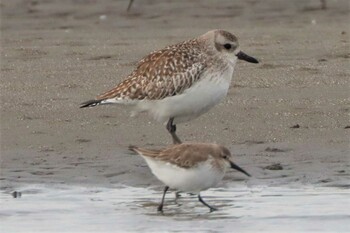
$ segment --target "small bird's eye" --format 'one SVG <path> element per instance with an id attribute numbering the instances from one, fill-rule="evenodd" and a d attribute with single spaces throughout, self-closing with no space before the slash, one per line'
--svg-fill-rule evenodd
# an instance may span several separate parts
<path id="1" fill-rule="evenodd" d="M 225 159 L 227 159 L 229 157 L 226 155 L 221 156 Z"/>
<path id="2" fill-rule="evenodd" d="M 231 49 L 232 45 L 231 47 L 231 44 L 227 44 L 229 43 L 225 44 L 224 43 L 224 48 L 228 50 Z"/>

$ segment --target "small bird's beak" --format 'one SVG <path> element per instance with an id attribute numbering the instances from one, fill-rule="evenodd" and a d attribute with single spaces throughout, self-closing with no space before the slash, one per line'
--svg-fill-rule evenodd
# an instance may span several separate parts
<path id="1" fill-rule="evenodd" d="M 250 177 L 251 177 L 251 175 L 237 165 L 231 161 L 230 162 L 231 168 L 232 168 L 241 172 Z"/>
<path id="2" fill-rule="evenodd" d="M 241 51 L 236 55 L 238 58 L 238 59 L 248 61 L 246 62 L 255 63 L 259 63 L 257 59 L 248 55 Z"/>

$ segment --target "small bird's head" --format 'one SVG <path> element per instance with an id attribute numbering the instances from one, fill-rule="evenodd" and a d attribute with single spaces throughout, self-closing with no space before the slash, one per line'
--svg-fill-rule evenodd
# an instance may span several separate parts
<path id="1" fill-rule="evenodd" d="M 243 60 L 252 63 L 259 63 L 257 59 L 248 55 L 241 51 L 239 45 L 237 37 L 231 33 L 223 30 L 212 30 L 203 35 L 202 37 L 206 39 L 209 43 L 213 45 L 214 50 L 220 53 L 226 57 L 230 62 L 235 63 L 237 59 Z"/>
<path id="2" fill-rule="evenodd" d="M 221 150 L 220 157 L 224 160 L 227 167 L 234 169 L 241 172 L 250 177 L 251 175 L 248 173 L 243 169 L 237 165 L 232 161 L 232 156 L 230 150 L 225 147 L 221 146 Z"/>

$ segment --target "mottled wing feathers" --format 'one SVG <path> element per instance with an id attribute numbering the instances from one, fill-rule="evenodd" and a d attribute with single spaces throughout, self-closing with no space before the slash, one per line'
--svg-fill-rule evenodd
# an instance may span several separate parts
<path id="1" fill-rule="evenodd" d="M 193 46 L 194 41 L 188 41 L 183 43 L 167 47 L 168 48 L 151 53 L 140 61 L 136 69 L 123 81 L 111 90 L 97 97 L 97 100 L 101 100 L 115 98 L 115 99 L 138 100 L 148 99 L 149 100 L 161 99 L 181 93 L 192 85 L 199 79 L 201 74 L 205 68 L 205 62 L 201 61 L 202 58 L 199 49 Z M 191 42 L 191 46 L 188 44 Z"/>
<path id="2" fill-rule="evenodd" d="M 153 158 L 153 159 L 173 164 L 183 168 L 189 168 L 195 166 L 199 163 L 207 160 L 209 155 L 214 155 L 215 153 L 210 154 L 210 150 L 212 147 L 204 147 L 200 144 L 195 146 L 191 144 L 178 144 L 180 145 L 171 146 L 167 148 L 160 150 L 153 150 L 135 147 L 129 148 L 133 151 L 143 156 Z"/>
<path id="3" fill-rule="evenodd" d="M 208 153 L 203 153 L 203 151 L 202 150 L 194 149 L 190 145 L 184 144 L 180 145 L 182 146 L 174 147 L 170 148 L 162 151 L 159 156 L 158 159 L 168 162 L 183 168 L 189 168 L 193 167 L 199 163 L 207 160 L 209 155 Z"/>

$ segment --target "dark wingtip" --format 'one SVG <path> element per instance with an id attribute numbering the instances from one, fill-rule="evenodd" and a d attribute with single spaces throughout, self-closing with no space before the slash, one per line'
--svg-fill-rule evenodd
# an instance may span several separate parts
<path id="1" fill-rule="evenodd" d="M 131 145 L 129 145 L 128 149 L 133 152 L 134 152 L 138 153 L 137 152 L 136 149 L 137 151 L 137 146 Z"/>
<path id="2" fill-rule="evenodd" d="M 80 108 L 92 107 L 96 106 L 100 104 L 102 100 L 90 100 L 82 103 L 81 104 Z"/>

